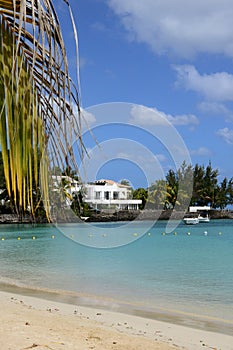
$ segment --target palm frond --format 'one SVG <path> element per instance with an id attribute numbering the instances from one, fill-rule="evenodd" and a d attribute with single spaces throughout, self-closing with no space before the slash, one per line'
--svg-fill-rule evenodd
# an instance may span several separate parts
<path id="1" fill-rule="evenodd" d="M 4 167 L 8 192 L 19 210 L 25 211 L 29 206 L 34 215 L 34 207 L 38 204 L 33 202 L 33 184 L 38 185 L 38 169 L 39 157 L 44 154 L 43 164 L 40 170 L 42 180 L 40 184 L 46 204 L 48 217 L 49 215 L 48 180 L 48 170 L 46 170 L 50 161 L 61 164 L 65 167 L 71 164 L 77 168 L 71 142 L 74 136 L 78 143 L 81 158 L 85 149 L 82 143 L 79 92 L 69 76 L 68 64 L 65 47 L 57 14 L 51 0 L 0 0 L 0 95 L 0 142 L 2 150 Z M 77 34 L 74 28 L 75 41 L 77 45 Z M 71 20 L 74 27 L 74 20 L 70 9 Z"/>

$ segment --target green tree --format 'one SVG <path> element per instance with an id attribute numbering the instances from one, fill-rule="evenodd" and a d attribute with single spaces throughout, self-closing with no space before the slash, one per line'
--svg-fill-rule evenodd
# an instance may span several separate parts
<path id="1" fill-rule="evenodd" d="M 75 170 L 70 167 L 72 166 L 68 166 L 62 173 L 63 176 L 67 176 L 77 181 L 79 181 L 79 176 Z"/>
<path id="2" fill-rule="evenodd" d="M 154 209 L 160 210 L 164 209 L 167 201 L 167 185 L 166 180 L 160 179 L 161 180 L 157 180 L 149 187 L 148 192 L 148 207 L 150 207 Z"/>
<path id="3" fill-rule="evenodd" d="M 190 204 L 193 192 L 193 169 L 191 164 L 188 165 L 184 160 L 177 172 L 178 183 L 177 204 L 178 204 L 180 209 L 184 210 L 188 208 Z"/>
<path id="4" fill-rule="evenodd" d="M 137 199 L 142 200 L 142 204 L 140 206 L 139 204 L 139 209 L 143 210 L 147 202 L 148 196 L 148 191 L 146 189 L 142 188 L 139 188 L 133 191 L 133 199 Z"/>
<path id="5" fill-rule="evenodd" d="M 128 180 L 124 179 L 123 178 L 120 182 L 120 184 L 126 186 L 131 187 L 130 182 Z"/>
<path id="6" fill-rule="evenodd" d="M 214 207 L 216 206 L 218 187 L 218 169 L 213 169 L 211 164 L 210 162 L 206 168 L 203 166 L 199 166 L 197 163 L 194 168 L 194 183 L 192 201 L 191 200 L 192 205 L 210 205 Z"/>
<path id="7" fill-rule="evenodd" d="M 176 173 L 171 169 L 170 169 L 167 174 L 166 176 L 167 186 L 167 200 L 169 204 L 169 207 L 173 208 L 175 205 L 177 198 L 179 184 L 178 181 L 178 177 Z"/>
<path id="8" fill-rule="evenodd" d="M 228 199 L 227 204 L 228 204 L 232 205 L 233 203 L 233 178 L 232 178 L 228 181 L 227 190 L 227 197 Z"/>
<path id="9" fill-rule="evenodd" d="M 228 205 L 232 205 L 233 203 L 233 180 L 232 178 L 228 181 L 226 177 L 222 180 L 222 181 L 217 187 L 215 197 L 214 208 L 220 208 L 221 210 L 226 208 L 227 206 Z"/>
<path id="10" fill-rule="evenodd" d="M 124 179 L 123 178 L 120 182 L 121 185 L 128 187 L 128 199 L 134 198 L 133 197 L 133 188 L 128 180 Z"/>
<path id="11" fill-rule="evenodd" d="M 217 186 L 216 191 L 215 197 L 214 208 L 218 208 L 223 209 L 227 206 L 228 202 L 228 182 L 226 176 L 221 183 Z"/>
<path id="12" fill-rule="evenodd" d="M 189 205 L 191 198 L 192 194 L 193 178 L 193 170 L 191 165 L 187 165 L 186 162 L 183 162 L 177 172 L 171 169 L 168 172 L 166 176 L 166 182 L 167 186 L 166 189 L 167 193 L 166 198 L 166 208 L 174 208 L 175 206 L 179 209 L 186 209 Z"/>
<path id="13" fill-rule="evenodd" d="M 205 170 L 205 173 L 203 178 L 202 189 L 200 194 L 200 198 L 202 202 L 203 205 L 210 205 L 214 207 L 215 207 L 215 198 L 217 190 L 218 180 L 217 181 L 218 174 L 218 170 L 216 169 L 212 169 L 211 163 L 209 163 Z"/>
<path id="14" fill-rule="evenodd" d="M 197 164 L 194 166 L 193 173 L 193 193 L 191 201 L 191 205 L 202 205 L 204 204 L 203 197 L 204 185 L 204 181 L 205 171 L 204 166 L 201 166 Z"/>

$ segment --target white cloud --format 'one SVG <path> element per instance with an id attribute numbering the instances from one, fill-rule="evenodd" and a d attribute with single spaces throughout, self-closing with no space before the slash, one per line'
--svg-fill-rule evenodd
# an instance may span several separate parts
<path id="1" fill-rule="evenodd" d="M 164 112 L 160 111 L 155 108 L 150 108 L 140 105 L 136 105 L 132 107 L 131 112 L 131 118 L 130 122 L 135 123 L 140 125 L 151 126 L 161 125 L 165 126 L 169 126 L 169 124 L 184 126 L 187 125 L 197 125 L 199 122 L 196 116 L 194 115 L 181 115 L 173 116 L 169 114 L 165 114 Z"/>
<path id="2" fill-rule="evenodd" d="M 221 137 L 229 144 L 233 144 L 233 130 L 231 130 L 227 128 L 222 128 L 224 129 L 219 129 L 217 133 L 217 135 Z"/>
<path id="3" fill-rule="evenodd" d="M 174 125 L 184 125 L 182 126 L 189 125 L 195 125 L 199 124 L 199 122 L 196 116 L 191 114 L 187 114 L 185 115 L 178 115 L 173 117 L 169 115 L 167 115 L 168 120 Z"/>
<path id="4" fill-rule="evenodd" d="M 166 160 L 166 163 L 168 159 L 167 158 L 164 154 L 156 154 L 155 156 L 159 162 L 165 162 Z"/>
<path id="5" fill-rule="evenodd" d="M 140 125 L 167 125 L 168 123 L 167 119 L 164 113 L 160 112 L 155 109 L 146 107 L 141 105 L 136 105 L 132 107 L 131 112 L 131 117 L 130 122 L 139 124 Z"/>
<path id="6" fill-rule="evenodd" d="M 233 120 L 233 114 L 231 110 L 227 108 L 224 104 L 215 102 L 208 102 L 204 101 L 199 104 L 198 107 L 202 112 L 214 114 L 222 117 L 223 116 L 227 122 L 229 122 Z"/>
<path id="7" fill-rule="evenodd" d="M 199 93 L 204 96 L 206 100 L 223 101 L 233 101 L 233 75 L 228 73 L 224 72 L 209 74 L 205 74 L 201 75 L 194 66 L 190 65 L 182 65 L 180 66 L 173 66 L 177 73 L 177 80 L 176 84 L 185 88 Z"/>
<path id="8" fill-rule="evenodd" d="M 81 115 L 84 119 L 84 124 L 87 124 L 88 126 L 96 122 L 96 118 L 95 118 L 94 114 L 91 113 L 86 111 L 87 110 L 81 109 Z"/>
<path id="9" fill-rule="evenodd" d="M 191 150 L 190 153 L 191 155 L 200 156 L 210 156 L 212 154 L 210 150 L 208 148 L 204 147 L 199 147 L 199 148 L 195 150 Z"/>
<path id="10" fill-rule="evenodd" d="M 216 53 L 222 53 L 228 56 L 233 56 L 233 42 L 232 44 L 233 30 L 232 22 L 233 14 L 233 4 L 232 0 L 198 0 L 194 1 L 180 0 L 145 0 L 141 1 L 129 0 L 107 0 L 108 4 L 112 9 L 120 18 L 124 26 L 133 40 L 146 43 L 151 47 L 153 51 L 160 54 L 170 52 L 182 57 L 189 57 L 201 52 Z"/>
<path id="11" fill-rule="evenodd" d="M 204 112 L 208 112 L 216 114 L 221 114 L 225 115 L 229 113 L 230 112 L 223 104 L 215 102 L 209 102 L 203 101 L 205 102 L 201 102 L 198 106 L 199 109 Z"/>

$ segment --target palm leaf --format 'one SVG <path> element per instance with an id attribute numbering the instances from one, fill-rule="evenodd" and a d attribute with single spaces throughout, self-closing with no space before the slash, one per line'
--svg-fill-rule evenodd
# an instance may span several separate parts
<path id="1" fill-rule="evenodd" d="M 34 203 L 33 194 L 33 186 L 38 186 L 38 171 L 39 157 L 44 154 L 43 165 L 41 161 L 40 172 L 41 181 L 40 185 L 44 198 L 46 210 L 49 218 L 48 177 L 48 168 L 49 162 L 61 165 L 65 168 L 71 164 L 77 169 L 74 154 L 70 144 L 73 136 L 79 141 L 79 149 L 81 158 L 85 149 L 82 142 L 81 133 L 81 122 L 80 113 L 77 117 L 73 111 L 80 111 L 79 100 L 79 92 L 69 76 L 68 64 L 65 47 L 57 14 L 51 0 L 0 0 L 0 85 L 1 90 L 0 113 L 0 141 L 7 187 L 8 192 L 15 205 L 17 212 L 22 213 L 30 207 L 32 215 L 39 202 Z M 76 44 L 77 42 L 77 35 L 71 10 L 69 6 Z"/>

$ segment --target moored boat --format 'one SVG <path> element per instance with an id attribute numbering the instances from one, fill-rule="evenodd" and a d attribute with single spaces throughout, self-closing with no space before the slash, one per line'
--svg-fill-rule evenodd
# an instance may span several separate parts
<path id="1" fill-rule="evenodd" d="M 208 214 L 205 216 L 201 215 L 200 213 L 198 216 L 199 223 L 200 222 L 209 222 L 210 220 L 210 216 L 209 218 Z"/>
<path id="2" fill-rule="evenodd" d="M 184 224 L 191 225 L 198 224 L 199 222 L 199 221 L 198 217 L 187 217 L 182 220 L 186 223 Z"/>

